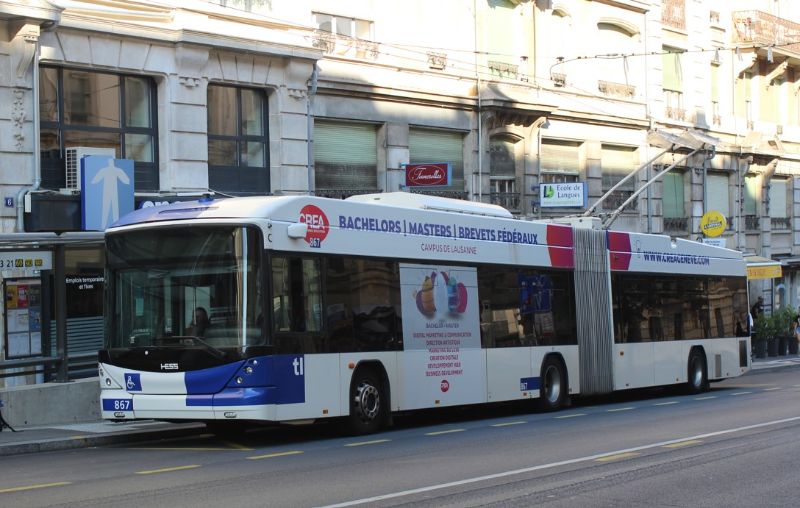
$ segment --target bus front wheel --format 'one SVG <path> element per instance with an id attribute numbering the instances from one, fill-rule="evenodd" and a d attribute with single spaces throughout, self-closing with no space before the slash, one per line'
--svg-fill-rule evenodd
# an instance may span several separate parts
<path id="1" fill-rule="evenodd" d="M 383 422 L 385 411 L 385 399 L 379 378 L 372 370 L 361 370 L 356 373 L 352 384 L 350 402 L 350 415 L 348 419 L 348 429 L 351 434 L 359 435 L 373 433 L 380 429 Z"/>
<path id="2" fill-rule="evenodd" d="M 566 400 L 568 388 L 566 375 L 562 363 L 557 359 L 549 356 L 545 361 L 541 369 L 540 386 L 540 408 L 546 411 L 553 411 L 562 407 Z"/>
<path id="3" fill-rule="evenodd" d="M 691 394 L 700 393 L 708 389 L 708 384 L 707 369 L 705 357 L 701 351 L 697 349 L 693 349 L 690 354 L 688 362 L 688 370 L 687 391 Z"/>

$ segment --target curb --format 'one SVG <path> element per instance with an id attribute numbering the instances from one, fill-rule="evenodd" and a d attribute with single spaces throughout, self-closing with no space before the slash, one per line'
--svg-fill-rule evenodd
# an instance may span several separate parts
<path id="1" fill-rule="evenodd" d="M 800 362 L 795 364 L 773 365 L 762 367 L 755 368 L 751 368 L 746 375 L 765 372 L 765 373 L 774 372 L 787 369 L 800 367 Z"/>
<path id="2" fill-rule="evenodd" d="M 137 430 L 112 434 L 46 439 L 38 441 L 26 441 L 0 446 L 0 457 L 52 451 L 59 451 L 82 448 L 130 443 L 138 443 L 183 437 L 209 433 L 204 423 L 192 423 L 159 430 Z"/>

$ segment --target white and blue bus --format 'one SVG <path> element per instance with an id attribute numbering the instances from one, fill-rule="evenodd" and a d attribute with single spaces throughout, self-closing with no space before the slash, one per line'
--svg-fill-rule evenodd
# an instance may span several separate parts
<path id="1" fill-rule="evenodd" d="M 604 231 L 589 221 L 574 225 L 518 220 L 498 206 L 405 193 L 384 193 L 337 200 L 305 196 L 261 197 L 201 200 L 139 210 L 125 217 L 107 231 L 106 337 L 99 355 L 103 419 L 202 420 L 212 425 L 230 421 L 299 422 L 342 417 L 356 434 L 376 431 L 398 411 L 532 399 L 545 409 L 558 409 L 573 395 L 603 394 L 625 389 L 680 384 L 695 392 L 706 390 L 709 382 L 743 374 L 750 366 L 746 267 L 740 252 L 664 236 Z"/>

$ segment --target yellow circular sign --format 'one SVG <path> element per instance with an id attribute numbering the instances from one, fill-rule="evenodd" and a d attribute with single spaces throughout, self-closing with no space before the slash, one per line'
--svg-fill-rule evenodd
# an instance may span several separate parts
<path id="1" fill-rule="evenodd" d="M 723 214 L 716 210 L 712 210 L 705 213 L 702 217 L 700 226 L 703 234 L 708 237 L 717 237 L 723 233 L 727 226 L 727 219 Z"/>

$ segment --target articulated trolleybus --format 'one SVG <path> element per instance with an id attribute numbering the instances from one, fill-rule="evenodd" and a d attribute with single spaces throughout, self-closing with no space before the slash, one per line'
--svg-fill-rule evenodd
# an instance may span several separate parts
<path id="1" fill-rule="evenodd" d="M 516 220 L 501 207 L 406 193 L 384 193 L 339 200 L 302 196 L 211 199 L 145 209 L 129 214 L 107 231 L 107 292 L 105 348 L 99 352 L 102 413 L 105 419 L 194 420 L 219 425 L 226 421 L 303 422 L 341 417 L 356 434 L 376 431 L 397 411 L 536 398 L 543 409 L 558 409 L 574 394 L 593 394 L 660 385 L 684 384 L 692 393 L 707 389 L 709 382 L 743 374 L 750 366 L 746 268 L 740 252 L 662 236 L 606 231 L 596 227 Z"/>

